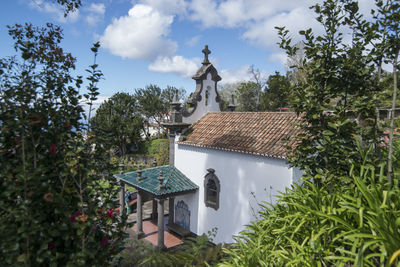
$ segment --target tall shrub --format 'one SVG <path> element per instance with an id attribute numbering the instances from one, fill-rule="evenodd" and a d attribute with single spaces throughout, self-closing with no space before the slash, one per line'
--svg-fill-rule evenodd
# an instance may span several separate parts
<path id="1" fill-rule="evenodd" d="M 118 253 L 124 235 L 120 218 L 113 213 L 112 204 L 104 195 L 111 193 L 112 187 L 104 188 L 97 183 L 101 177 L 115 184 L 107 174 L 109 166 L 105 158 L 105 143 L 96 136 L 84 136 L 88 128 L 83 124 L 84 112 L 80 103 L 83 99 L 79 93 L 81 78 L 74 78 L 70 73 L 75 67 L 75 59 L 60 46 L 63 36 L 60 28 L 51 24 L 41 28 L 28 24 L 9 27 L 9 33 L 15 42 L 14 47 L 19 56 L 0 59 L 0 233 L 0 262 L 10 265 L 22 264 L 28 266 L 103 265 L 112 260 L 113 255 Z M 90 66 L 88 102 L 95 100 L 98 93 L 95 85 L 101 76 L 96 65 Z M 91 49 L 97 55 L 98 44 Z"/>

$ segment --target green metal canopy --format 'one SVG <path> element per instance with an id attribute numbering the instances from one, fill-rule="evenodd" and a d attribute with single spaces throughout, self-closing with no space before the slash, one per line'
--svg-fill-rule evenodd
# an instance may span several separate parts
<path id="1" fill-rule="evenodd" d="M 178 195 L 191 192 L 197 190 L 199 187 L 195 184 L 175 167 L 169 165 L 165 165 L 132 172 L 125 173 L 121 174 L 115 174 L 114 177 L 129 185 L 147 192 L 157 197 L 166 197 L 172 195 Z"/>

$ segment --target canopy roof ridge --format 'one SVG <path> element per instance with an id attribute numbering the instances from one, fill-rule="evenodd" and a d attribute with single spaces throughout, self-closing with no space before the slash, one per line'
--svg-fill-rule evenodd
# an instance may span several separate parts
<path id="1" fill-rule="evenodd" d="M 122 182 L 132 186 L 138 190 L 144 191 L 156 197 L 162 197 L 162 198 L 175 195 L 180 195 L 192 192 L 200 188 L 175 167 L 168 165 L 164 165 L 141 170 L 142 172 L 142 179 L 137 179 L 139 175 L 137 171 L 129 172 L 121 174 L 115 174 L 114 177 L 118 179 Z M 159 179 L 160 177 L 160 173 L 162 173 L 163 179 Z"/>
<path id="2" fill-rule="evenodd" d="M 163 185 L 166 189 L 167 187 L 167 185 L 170 179 L 170 178 L 172 175 L 175 169 L 176 168 L 172 168 L 172 169 L 168 174 L 168 175 L 165 179 L 163 183 Z"/>

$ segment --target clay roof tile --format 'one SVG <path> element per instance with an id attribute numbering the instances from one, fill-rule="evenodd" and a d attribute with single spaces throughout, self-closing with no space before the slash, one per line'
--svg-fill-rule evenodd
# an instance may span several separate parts
<path id="1" fill-rule="evenodd" d="M 295 113 L 289 112 L 214 112 L 207 114 L 192 126 L 192 130 L 185 140 L 177 143 L 180 144 L 210 148 L 259 155 L 276 158 L 286 158 L 286 148 L 287 143 L 286 138 L 295 135 L 300 130 L 294 125 L 301 120 Z M 293 138 L 288 142 L 293 143 Z"/>

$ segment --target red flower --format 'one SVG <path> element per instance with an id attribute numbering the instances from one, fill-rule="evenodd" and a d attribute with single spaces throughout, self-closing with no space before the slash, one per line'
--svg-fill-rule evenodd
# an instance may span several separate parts
<path id="1" fill-rule="evenodd" d="M 76 218 L 82 215 L 82 213 L 78 211 L 79 212 L 74 213 L 76 214 L 71 215 L 70 220 L 70 222 L 76 222 Z"/>
<path id="2" fill-rule="evenodd" d="M 54 241 L 51 241 L 48 245 L 48 250 L 51 250 L 54 246 L 54 244 L 55 246 Z"/>
<path id="3" fill-rule="evenodd" d="M 4 126 L 3 129 L 3 131 L 8 131 L 9 130 L 8 126 Z"/>
<path id="4" fill-rule="evenodd" d="M 73 167 L 76 171 L 78 169 L 78 165 L 74 165 L 75 166 Z"/>
<path id="5" fill-rule="evenodd" d="M 108 209 L 107 212 L 108 215 L 112 220 L 114 216 L 113 211 L 114 210 Z"/>
<path id="6" fill-rule="evenodd" d="M 50 193 L 46 193 L 43 197 L 43 199 L 47 202 L 51 202 L 53 200 L 54 194 L 53 194 L 49 192 Z"/>
<path id="7" fill-rule="evenodd" d="M 65 124 L 63 127 L 68 130 L 69 129 L 71 128 L 71 125 L 69 124 Z"/>
<path id="8" fill-rule="evenodd" d="M 86 214 L 84 214 L 78 217 L 79 218 L 81 222 L 86 222 L 88 218 L 88 215 Z"/>
<path id="9" fill-rule="evenodd" d="M 53 143 L 50 147 L 50 152 L 53 157 L 56 153 L 56 145 L 54 144 Z"/>
<path id="10" fill-rule="evenodd" d="M 108 243 L 108 238 L 107 237 L 103 237 L 102 241 L 101 242 L 101 247 L 105 247 Z"/>

